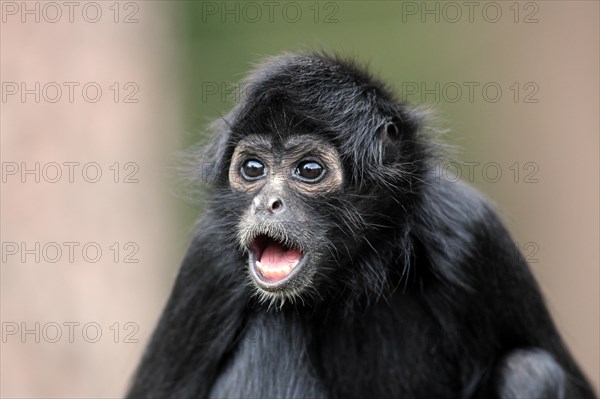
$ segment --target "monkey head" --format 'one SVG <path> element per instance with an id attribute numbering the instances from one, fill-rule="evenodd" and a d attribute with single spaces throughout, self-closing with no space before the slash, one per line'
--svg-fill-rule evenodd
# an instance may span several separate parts
<path id="1" fill-rule="evenodd" d="M 426 158 L 417 136 L 419 117 L 397 101 L 384 86 L 353 65 L 324 55 L 311 54 L 274 58 L 258 68 L 247 80 L 241 102 L 217 125 L 218 139 L 209 150 L 213 168 L 211 173 L 218 191 L 214 197 L 215 208 L 233 231 L 231 239 L 244 256 L 253 285 L 261 298 L 270 302 L 322 297 L 336 281 L 355 279 L 354 273 L 371 273 L 374 281 L 385 280 L 374 274 L 388 272 L 386 266 L 377 271 L 376 262 L 386 250 L 385 243 L 404 233 L 396 231 L 399 218 L 407 216 L 425 166 L 422 161 Z M 373 259 L 359 264 L 374 270 L 353 270 L 356 258 Z"/>

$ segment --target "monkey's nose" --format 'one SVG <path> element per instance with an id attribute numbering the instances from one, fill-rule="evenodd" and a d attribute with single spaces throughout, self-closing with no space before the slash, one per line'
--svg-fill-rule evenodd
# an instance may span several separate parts
<path id="1" fill-rule="evenodd" d="M 284 206 L 283 202 L 280 198 L 274 197 L 272 197 L 268 199 L 268 201 L 267 208 L 270 213 L 278 213 L 283 211 L 284 210 Z"/>

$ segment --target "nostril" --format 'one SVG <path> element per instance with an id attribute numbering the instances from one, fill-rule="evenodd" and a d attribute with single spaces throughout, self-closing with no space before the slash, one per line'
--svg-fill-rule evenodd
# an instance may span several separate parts
<path id="1" fill-rule="evenodd" d="M 281 200 L 276 198 L 274 198 L 269 200 L 269 211 L 273 213 L 278 212 L 280 212 L 283 208 L 283 204 Z"/>

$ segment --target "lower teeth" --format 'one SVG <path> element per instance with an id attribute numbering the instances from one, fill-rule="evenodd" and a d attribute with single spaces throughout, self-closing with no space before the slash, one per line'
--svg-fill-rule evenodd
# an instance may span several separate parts
<path id="1" fill-rule="evenodd" d="M 295 268 L 299 262 L 300 261 L 295 261 L 292 265 L 288 265 L 280 267 L 272 268 L 268 266 L 263 264 L 258 260 L 256 260 L 256 264 L 259 269 L 260 270 L 264 272 L 282 272 L 287 273 L 291 272 L 291 270 Z"/>

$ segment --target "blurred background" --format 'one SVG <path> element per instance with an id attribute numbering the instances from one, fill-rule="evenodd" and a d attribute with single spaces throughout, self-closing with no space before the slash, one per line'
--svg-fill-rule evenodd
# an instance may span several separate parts
<path id="1" fill-rule="evenodd" d="M 397 90 L 399 97 L 413 104 L 425 104 L 436 113 L 436 125 L 448 130 L 444 140 L 457 146 L 456 162 L 440 165 L 440 173 L 457 173 L 489 196 L 498 206 L 516 242 L 529 261 L 566 342 L 597 390 L 600 384 L 599 347 L 599 3 L 594 1 L 458 2 L 347 1 L 343 2 L 140 1 L 136 2 L 1 2 L 0 38 L 1 228 L 1 309 L 0 395 L 4 398 L 40 398 L 51 397 L 110 398 L 121 397 L 165 303 L 201 206 L 180 194 L 172 176 L 178 152 L 201 139 L 207 123 L 227 112 L 241 92 L 237 83 L 255 62 L 280 52 L 316 48 L 356 57 Z"/>

